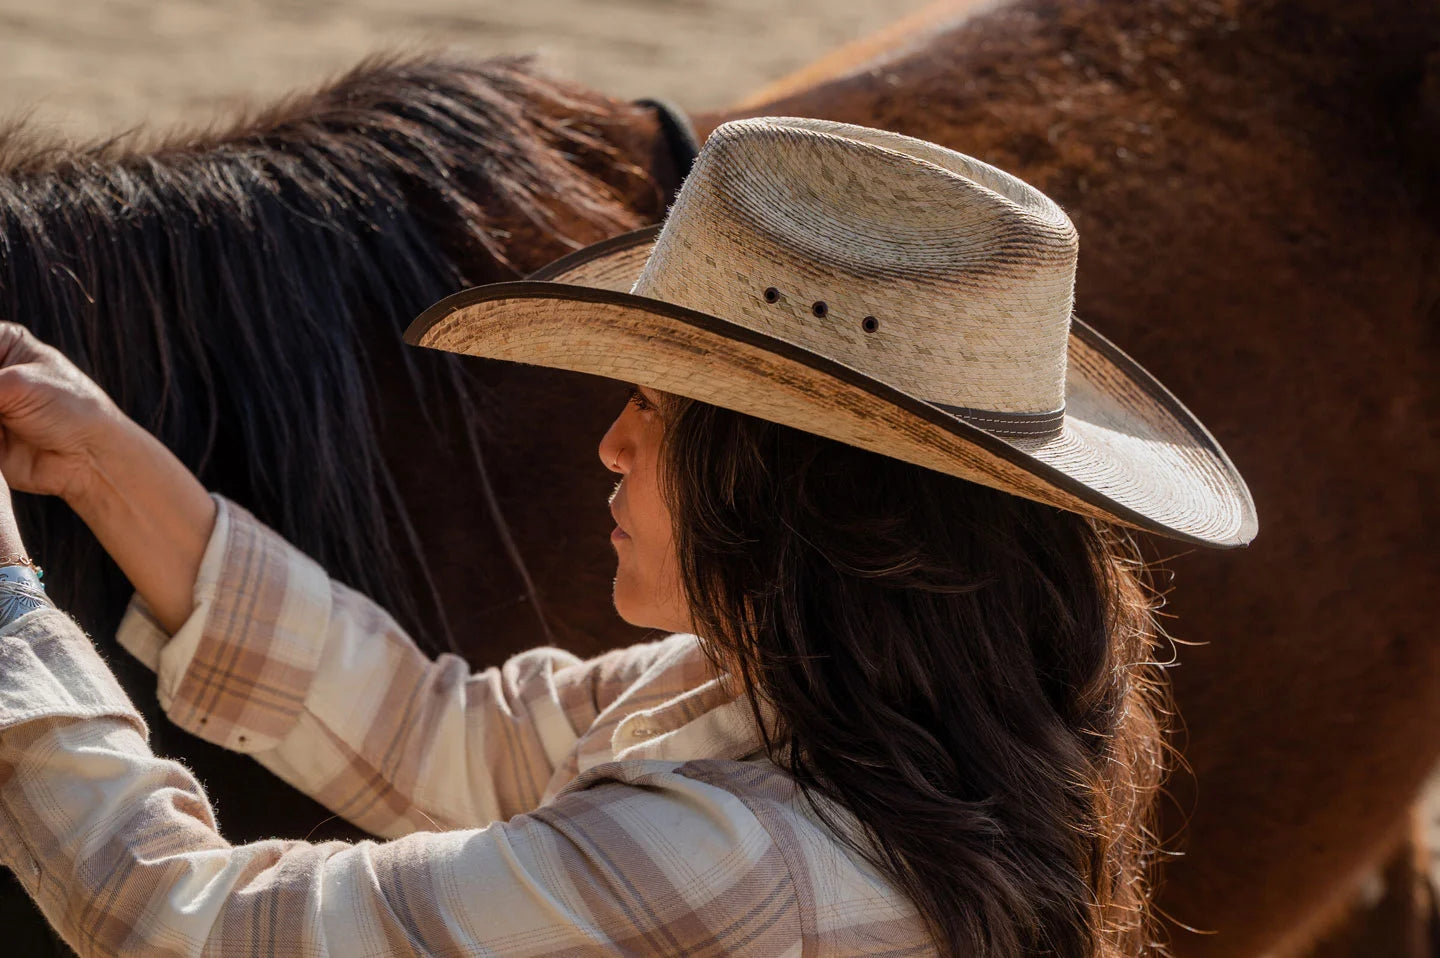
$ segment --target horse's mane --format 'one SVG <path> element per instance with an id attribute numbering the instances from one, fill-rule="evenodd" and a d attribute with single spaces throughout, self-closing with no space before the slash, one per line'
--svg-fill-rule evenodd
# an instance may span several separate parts
<path id="1" fill-rule="evenodd" d="M 226 129 L 147 138 L 134 134 L 78 147 L 57 142 L 21 124 L 0 130 L 0 317 L 19 321 L 65 352 L 216 489 L 244 503 L 339 577 L 376 598 L 412 629 L 423 616 L 447 638 L 439 608 L 416 608 L 414 578 L 426 568 L 381 451 L 372 361 L 383 352 L 402 357 L 409 384 L 453 429 L 466 434 L 481 477 L 474 386 L 457 360 L 404 348 L 399 337 L 408 319 L 442 296 L 470 283 L 510 278 L 574 247 L 643 223 L 623 197 L 652 186 L 645 171 L 622 162 L 606 141 L 607 128 L 636 108 L 537 75 L 523 58 L 469 64 L 435 59 L 371 60 L 324 89 L 254 113 Z M 129 589 L 63 504 L 23 497 L 21 521 L 35 554 L 62 571 L 51 591 L 91 630 L 110 629 Z"/>

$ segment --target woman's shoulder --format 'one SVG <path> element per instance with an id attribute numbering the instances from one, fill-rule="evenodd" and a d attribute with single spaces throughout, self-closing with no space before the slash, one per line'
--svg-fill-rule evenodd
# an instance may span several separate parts
<path id="1" fill-rule="evenodd" d="M 587 771 L 552 804 L 535 812 L 572 829 L 600 814 L 627 836 L 626 847 L 646 859 L 685 863 L 693 871 L 688 880 L 707 887 L 705 894 L 737 895 L 737 888 L 779 897 L 792 909 L 807 942 L 815 942 L 824 954 L 873 954 L 876 949 L 927 952 L 930 941 L 914 908 L 860 852 L 841 837 L 863 834 L 845 809 L 809 801 L 789 774 L 766 758 L 742 760 L 701 759 L 682 762 L 647 760 L 610 762 Z"/>

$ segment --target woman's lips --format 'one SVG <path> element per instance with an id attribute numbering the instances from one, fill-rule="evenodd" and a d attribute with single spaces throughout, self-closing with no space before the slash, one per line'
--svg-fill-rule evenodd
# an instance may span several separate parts
<path id="1" fill-rule="evenodd" d="M 621 526 L 617 512 L 612 501 L 610 504 L 610 511 L 613 519 L 616 523 L 616 527 L 612 532 L 610 537 L 612 541 L 623 539 L 629 539 L 630 537 Z"/>

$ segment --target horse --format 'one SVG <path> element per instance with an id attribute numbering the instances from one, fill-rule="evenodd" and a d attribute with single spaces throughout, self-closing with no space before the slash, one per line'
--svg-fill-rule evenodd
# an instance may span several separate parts
<path id="1" fill-rule="evenodd" d="M 929 8 L 885 50 L 844 51 L 722 114 L 696 118 L 701 132 L 740 113 L 813 116 L 877 126 L 933 140 L 983 158 L 1038 185 L 1069 210 L 1082 236 L 1076 310 L 1159 376 L 1207 423 L 1251 483 L 1262 521 L 1259 539 L 1239 555 L 1180 552 L 1152 543 L 1173 578 L 1167 621 L 1174 636 L 1195 641 L 1172 672 L 1189 772 L 1173 779 L 1164 827 L 1186 854 L 1167 863 L 1159 905 L 1170 917 L 1216 934 L 1172 933 L 1177 954 L 1203 956 L 1294 951 L 1312 937 L 1409 828 L 1407 809 L 1440 756 L 1440 647 L 1432 637 L 1440 451 L 1436 438 L 1440 303 L 1440 4 L 1173 0 L 1026 0 L 976 11 L 970 2 Z M 1390 876 L 1414 875 L 1401 855 Z M 1372 939 L 1357 953 L 1382 954 Z"/>
<path id="2" fill-rule="evenodd" d="M 658 218 L 680 175 L 655 112 L 541 78 L 514 63 L 474 66 L 409 62 L 371 65 L 319 94 L 276 107 L 219 134 L 76 150 L 7 136 L 0 158 L 0 309 L 66 350 L 216 489 L 246 504 L 344 580 L 378 597 L 429 650 L 458 648 L 478 664 L 544 641 L 586 652 L 639 638 L 609 610 L 604 508 L 609 476 L 588 449 L 624 396 L 614 385 L 573 375 L 403 352 L 398 331 L 418 308 L 461 285 L 523 274 L 574 246 Z M 1016 55 L 1066 19 L 1032 3 L 935 35 L 866 77 L 885 94 L 865 100 L 854 76 L 821 85 L 812 103 L 779 103 L 773 108 L 885 125 L 917 131 L 900 113 L 949 102 L 923 84 L 977 78 L 970 109 L 946 114 L 957 131 L 989 114 L 991 142 L 958 143 L 938 124 L 932 137 L 1005 165 L 1062 196 L 1084 234 L 1079 309 L 1174 384 L 1217 429 L 1261 494 L 1276 488 L 1271 470 L 1295 472 L 1285 453 L 1308 446 L 1237 442 L 1256 401 L 1248 390 L 1174 375 L 1174 367 L 1218 354 L 1238 375 L 1287 354 L 1234 335 L 1254 321 L 1238 295 L 1221 316 L 1230 326 L 1147 325 L 1144 320 L 1203 283 L 1164 287 L 1183 259 L 1161 264 L 1154 284 L 1118 285 L 1115 274 L 1150 259 L 1108 204 L 1129 195 L 1058 162 L 1053 181 L 1000 133 L 1007 96 L 1018 114 L 1056 108 L 1017 86 L 1021 60 L 972 73 L 983 51 L 960 46 L 1017 30 Z M 1302 897 L 1274 922 L 1229 922 L 1215 938 L 1176 941 L 1181 953 L 1238 953 L 1299 923 L 1373 846 L 1373 830 L 1305 861 L 1334 871 L 1297 880 L 1289 860 L 1251 855 L 1243 842 L 1190 845 L 1191 896 L 1165 899 L 1172 913 L 1218 924 L 1209 881 L 1256 890 L 1275 880 Z M 1194 733 L 1220 760 L 1197 766 L 1206 791 L 1194 821 L 1227 789 L 1247 786 L 1254 734 L 1302 735 L 1309 716 L 1242 681 L 1228 702 L 1223 681 L 1245 670 L 1217 656 L 1201 664 L 1222 681 L 1220 692 L 1179 689 Z M 200 770 L 232 838 L 350 834 L 263 775 L 168 728 L 149 705 L 156 746 Z M 23 501 L 22 523 L 36 554 L 52 567 L 53 592 L 105 645 L 129 590 L 58 503 Z M 1261 582 L 1199 557 L 1172 558 L 1183 579 L 1172 601 L 1189 636 L 1206 635 L 1203 606 L 1181 604 L 1192 578 L 1228 600 L 1211 622 L 1246 622 L 1262 645 L 1244 664 L 1274 672 L 1294 597 L 1275 594 L 1275 583 L 1299 582 L 1294 562 L 1261 564 Z M 1343 785 L 1356 804 L 1379 797 L 1383 814 L 1406 789 L 1401 775 Z M 1423 349 L 1387 383 L 1356 395 L 1425 398 L 1411 369 L 1427 360 Z M 1084 147 L 1097 130 L 1082 125 L 1066 148 L 1069 161 L 1124 175 L 1125 166 Z M 1247 836 L 1287 852 L 1317 838 L 1292 807 L 1279 836 Z M 1357 475 L 1334 450 L 1307 461 L 1347 496 Z M 1282 771 L 1303 786 L 1336 758 L 1314 748 Z M 1385 694 L 1429 694 L 1405 683 L 1423 650 L 1406 647 L 1412 659 L 1394 662 Z M 153 677 L 112 655 L 136 700 L 152 703 Z M 1150 199 L 1152 217 L 1194 211 L 1179 189 Z M 1087 5 L 1097 36 L 1123 18 L 1114 3 Z M 1257 228 L 1247 250 L 1287 249 L 1291 235 Z M 1306 387 L 1315 367 L 1272 363 L 1269 374 Z M 1379 349 L 1413 341 L 1411 324 L 1376 328 Z M 1110 69 L 1099 59 L 1077 68 L 1073 82 L 1099 83 Z M 1331 352 L 1316 361 L 1356 372 L 1368 357 Z M 1344 671 L 1336 662 L 1301 659 L 1327 683 Z M 1231 807 L 1244 828 L 1266 828 L 1266 815 Z M 1376 706 L 1380 689 L 1360 685 L 1350 701 Z M 1192 239 L 1185 251 L 1200 263 L 1219 252 Z M 1243 257 L 1220 256 L 1240 277 L 1256 274 Z M 1377 538 L 1359 537 L 1362 547 L 1394 540 L 1391 516 Z M 1234 707 L 1247 709 L 1255 727 L 1223 719 Z M 1428 560 L 1400 538 L 1419 576 Z M 1098 237 L 1102 276 L 1086 279 Z M 1406 476 L 1434 476 L 1428 459 Z M 1322 521 L 1313 531 L 1353 531 Z M 1274 308 L 1261 289 L 1251 305 Z"/>

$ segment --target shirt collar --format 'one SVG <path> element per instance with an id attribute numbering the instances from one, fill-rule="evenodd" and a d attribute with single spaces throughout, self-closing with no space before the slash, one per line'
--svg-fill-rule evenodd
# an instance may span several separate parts
<path id="1" fill-rule="evenodd" d="M 645 760 L 683 761 L 704 758 L 738 760 L 758 752 L 763 744 L 748 697 L 733 692 L 728 676 L 721 676 L 680 694 L 655 707 L 631 713 L 617 725 L 610 742 L 615 760 Z"/>

